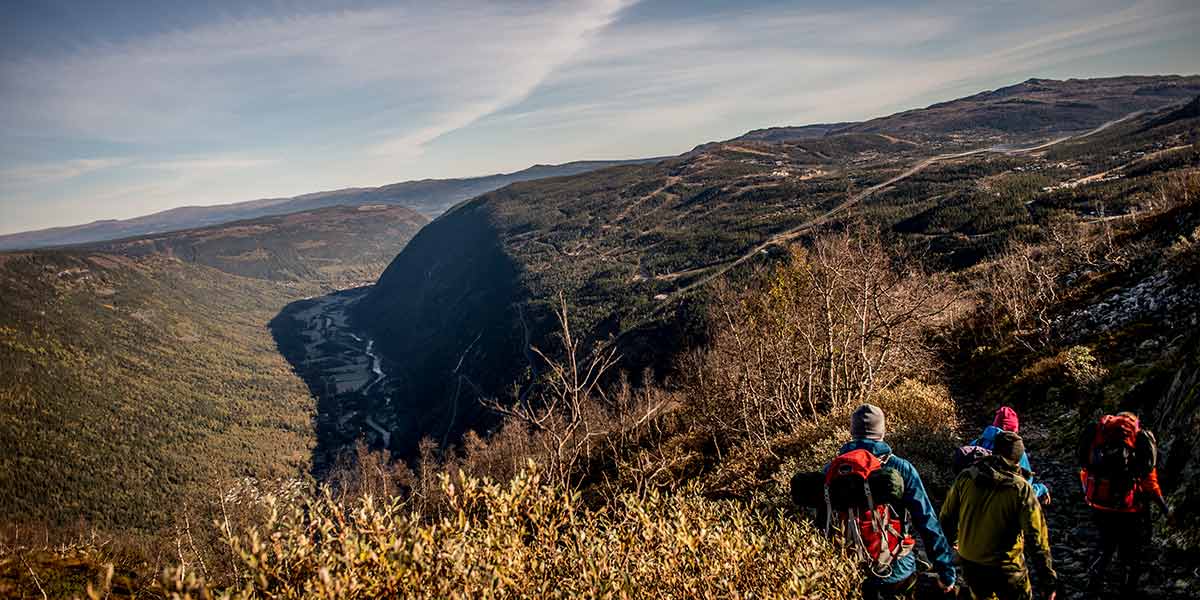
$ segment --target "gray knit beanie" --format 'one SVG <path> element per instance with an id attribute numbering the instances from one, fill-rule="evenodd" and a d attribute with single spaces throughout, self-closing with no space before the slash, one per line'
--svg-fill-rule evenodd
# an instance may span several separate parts
<path id="1" fill-rule="evenodd" d="M 1023 440 L 1017 433 L 1008 431 L 1001 431 L 995 436 L 993 446 L 993 454 L 1000 456 L 1009 462 L 1015 465 L 1019 464 L 1021 458 L 1025 452 Z"/>
<path id="2" fill-rule="evenodd" d="M 869 439 L 879 441 L 883 440 L 885 433 L 885 417 L 881 408 L 871 404 L 863 404 L 854 411 L 851 420 L 851 434 L 854 439 Z"/>

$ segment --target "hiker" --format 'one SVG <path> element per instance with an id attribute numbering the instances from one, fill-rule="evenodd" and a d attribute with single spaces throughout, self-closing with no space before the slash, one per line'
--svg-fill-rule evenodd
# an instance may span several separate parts
<path id="1" fill-rule="evenodd" d="M 979 447 L 989 451 L 993 449 L 995 435 L 1002 431 L 1008 431 L 1014 433 L 1019 433 L 1019 419 L 1015 410 L 1007 406 L 1002 406 L 996 411 L 992 425 L 985 428 L 979 437 L 970 442 L 969 446 Z M 1018 465 L 1022 470 L 1033 489 L 1038 500 L 1044 505 L 1051 505 L 1051 497 L 1047 486 L 1034 480 L 1033 473 L 1027 452 L 1021 455 Z"/>
<path id="2" fill-rule="evenodd" d="M 956 543 L 968 597 L 974 600 L 995 598 L 1029 600 L 1033 598 L 1031 582 L 1024 554 L 1026 542 L 1032 544 L 1041 575 L 1045 578 L 1046 599 L 1054 600 L 1058 577 L 1053 569 L 1047 525 L 1040 505 L 1029 482 L 1022 475 L 1018 462 L 1025 451 L 1020 435 L 1007 430 L 995 434 L 992 454 L 983 458 L 959 474 L 939 514 L 948 540 Z"/>
<path id="3" fill-rule="evenodd" d="M 913 549 L 914 542 L 907 531 L 907 515 L 924 542 L 924 547 L 938 574 L 939 586 L 946 591 L 954 590 L 956 578 L 952 554 L 918 472 L 911 463 L 893 454 L 891 449 L 883 440 L 885 432 L 885 415 L 879 407 L 865 403 L 854 411 L 851 421 L 852 441 L 842 446 L 837 457 L 825 469 L 825 505 L 821 523 L 830 537 L 837 528 L 857 543 L 857 550 L 869 569 L 863 584 L 863 597 L 869 600 L 911 598 L 915 592 L 917 576 L 917 558 Z M 856 479 L 858 487 L 868 494 L 866 507 L 838 506 L 846 502 L 838 498 L 842 480 Z"/>
<path id="4" fill-rule="evenodd" d="M 1089 569 L 1089 592 L 1100 593 L 1114 553 L 1118 553 L 1126 571 L 1121 579 L 1122 594 L 1129 597 L 1135 594 L 1141 571 L 1141 556 L 1150 543 L 1152 528 L 1150 518 L 1152 505 L 1157 505 L 1170 521 L 1173 514 L 1159 487 L 1156 470 L 1157 446 L 1153 434 L 1142 427 L 1137 416 L 1129 411 L 1106 416 L 1084 430 L 1079 443 L 1080 476 L 1086 502 L 1092 509 L 1094 519 L 1100 534 L 1099 555 Z"/>

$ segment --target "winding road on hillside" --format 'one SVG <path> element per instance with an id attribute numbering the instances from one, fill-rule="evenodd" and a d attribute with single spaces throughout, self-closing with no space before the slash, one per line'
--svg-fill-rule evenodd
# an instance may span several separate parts
<path id="1" fill-rule="evenodd" d="M 624 329 L 599 348 L 606 348 L 616 343 L 626 335 L 653 321 L 660 311 L 671 305 L 671 301 L 724 275 L 734 268 L 766 252 L 772 247 L 781 247 L 803 235 L 818 226 L 825 224 L 870 196 L 909 178 L 936 163 L 986 153 L 1016 155 L 1044 150 L 1065 142 L 1083 139 L 1100 133 L 1113 126 L 1145 114 L 1143 109 L 1106 122 L 1090 130 L 1080 133 L 1062 136 L 1030 146 L 1013 147 L 1006 144 L 999 144 L 981 148 L 932 156 L 922 160 L 895 176 L 850 196 L 846 200 L 823 214 L 789 229 L 772 235 L 743 254 L 732 259 L 711 265 L 654 276 L 661 280 L 674 280 L 685 274 L 691 275 L 711 269 L 710 273 L 689 284 L 657 297 L 658 305 L 647 317 Z"/>
<path id="2" fill-rule="evenodd" d="M 853 195 L 840 204 L 821 215 L 794 227 L 771 236 L 742 255 L 732 260 L 713 267 L 714 271 L 701 279 L 671 292 L 666 300 L 685 293 L 697 287 L 705 285 L 743 263 L 775 246 L 782 246 L 798 238 L 813 228 L 827 223 L 834 217 L 846 211 L 872 195 L 909 178 L 936 163 L 986 153 L 997 153 L 1009 155 L 1023 154 L 1043 150 L 1064 142 L 1086 138 L 1104 131 L 1112 126 L 1137 117 L 1146 111 L 1137 111 L 1104 123 L 1095 128 L 1079 134 L 1068 135 L 1027 147 L 1013 147 L 1003 144 L 959 152 L 936 155 L 922 160 L 896 176 Z M 658 278 L 670 278 L 671 273 Z"/>

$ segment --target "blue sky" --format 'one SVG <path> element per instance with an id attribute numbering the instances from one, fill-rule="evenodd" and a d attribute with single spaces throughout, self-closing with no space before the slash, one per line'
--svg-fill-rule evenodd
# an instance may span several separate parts
<path id="1" fill-rule="evenodd" d="M 1126 2 L 1100 0 L 965 2 L 753 2 L 590 0 L 567 2 L 305 2 L 105 1 L 7 0 L 0 5 L 0 233 L 138 215 L 183 205 L 214 204 L 429 177 L 469 176 L 521 169 L 531 164 L 672 154 L 757 127 L 862 119 L 1038 77 L 1069 77 L 1200 72 L 1200 4 L 1193 0 Z"/>

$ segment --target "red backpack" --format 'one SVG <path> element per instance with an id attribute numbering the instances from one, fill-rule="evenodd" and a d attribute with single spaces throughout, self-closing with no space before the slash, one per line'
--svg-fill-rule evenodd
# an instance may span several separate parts
<path id="1" fill-rule="evenodd" d="M 826 472 L 824 490 L 826 515 L 825 534 L 832 539 L 837 531 L 842 535 L 846 543 L 868 567 L 874 575 L 884 578 L 890 575 L 893 563 L 898 559 L 911 553 L 915 543 L 906 530 L 905 521 L 890 504 L 876 504 L 871 488 L 872 473 L 880 471 L 889 457 L 882 461 L 864 448 L 847 452 L 835 458 Z"/>
<path id="2" fill-rule="evenodd" d="M 1105 415 L 1098 421 L 1087 455 L 1085 465 L 1080 474 L 1086 502 L 1093 507 L 1101 510 L 1125 512 L 1134 510 L 1139 467 L 1138 437 L 1141 430 L 1138 418 L 1127 415 Z"/>

